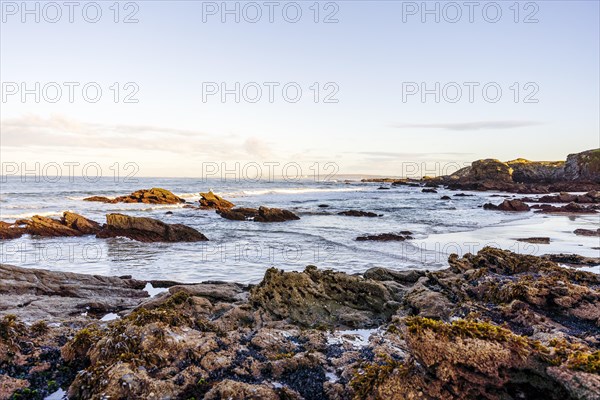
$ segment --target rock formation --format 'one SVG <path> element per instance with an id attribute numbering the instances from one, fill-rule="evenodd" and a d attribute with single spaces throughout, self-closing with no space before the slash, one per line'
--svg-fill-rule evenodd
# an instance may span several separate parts
<path id="1" fill-rule="evenodd" d="M 504 200 L 500 205 L 496 205 L 489 203 L 484 204 L 483 208 L 487 210 L 509 211 L 512 212 L 520 212 L 529 211 L 530 207 L 522 201 L 518 200 Z"/>
<path id="2" fill-rule="evenodd" d="M 160 188 L 154 188 L 150 189 L 145 189 L 134 192 L 126 196 L 122 196 L 112 199 L 100 196 L 94 196 L 83 199 L 85 201 L 94 201 L 108 203 L 135 203 L 158 204 L 176 204 L 185 203 L 184 199 L 178 197 L 168 190 Z"/>
<path id="3" fill-rule="evenodd" d="M 494 159 L 477 160 L 473 162 L 471 166 L 463 168 L 451 175 L 432 179 L 426 182 L 446 186 L 451 189 L 476 190 L 492 190 L 522 193 L 544 193 L 560 191 L 579 191 L 598 190 L 600 186 L 600 148 L 579 153 L 569 155 L 566 162 L 562 161 L 550 162 L 520 159 L 504 162 Z"/>
<path id="4" fill-rule="evenodd" d="M 134 217 L 116 213 L 106 215 L 106 223 L 101 230 L 97 233 L 97 237 L 102 238 L 116 237 L 120 236 L 143 242 L 187 242 L 208 241 L 208 239 L 200 232 L 188 226 L 180 224 L 167 224 L 161 221 L 155 219 L 144 217 Z"/>
<path id="5" fill-rule="evenodd" d="M 297 215 L 290 211 L 276 208 L 269 208 L 262 206 L 257 209 L 251 208 L 245 208 L 241 207 L 229 209 L 218 209 L 217 212 L 222 217 L 226 219 L 242 221 L 249 220 L 257 222 L 282 222 L 301 219 Z"/>
<path id="6" fill-rule="evenodd" d="M 402 231 L 401 234 L 389 233 L 380 234 L 376 235 L 368 235 L 360 236 L 355 239 L 358 241 L 404 241 L 409 239 L 413 239 L 410 231 Z"/>
<path id="7" fill-rule="evenodd" d="M 348 216 L 359 217 L 378 217 L 382 216 L 381 214 L 377 214 L 372 212 L 368 212 L 359 210 L 346 210 L 348 211 L 343 211 L 338 213 L 338 215 Z"/>
<path id="8" fill-rule="evenodd" d="M 149 300 L 115 322 L 91 324 L 82 329 L 25 326 L 14 315 L 0 320 L 0 342 L 5 385 L 20 395 L 25 389 L 47 391 L 48 379 L 58 380 L 67 387 L 70 398 L 85 399 L 107 398 L 182 399 L 196 398 L 337 399 L 487 399 L 544 398 L 550 400 L 597 399 L 600 393 L 600 275 L 562 267 L 546 259 L 486 247 L 475 255 L 449 256 L 449 268 L 433 272 L 420 270 L 394 271 L 376 267 L 359 276 L 307 267 L 303 272 L 285 272 L 270 268 L 259 285 L 251 287 L 229 283 L 209 283 L 171 287 L 168 294 Z M 44 375 L 36 374 L 33 362 L 41 363 L 51 359 Z M 16 293 L 21 280 L 0 289 Z M 57 338 L 57 329 L 69 340 L 63 346 Z M 338 331 L 349 328 L 379 328 L 369 331 Z M 30 279 L 27 287 L 42 286 L 41 281 Z M 111 285 L 120 289 L 127 281 L 111 281 Z M 41 356 L 51 350 L 54 357 Z"/>
<path id="9" fill-rule="evenodd" d="M 200 207 L 204 209 L 228 209 L 232 208 L 236 205 L 224 199 L 210 191 L 211 192 L 205 193 L 200 193 L 201 197 L 200 201 Z"/>

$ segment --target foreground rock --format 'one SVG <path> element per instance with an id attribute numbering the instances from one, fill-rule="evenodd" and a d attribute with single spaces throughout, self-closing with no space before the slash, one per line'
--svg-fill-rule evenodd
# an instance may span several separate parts
<path id="1" fill-rule="evenodd" d="M 85 326 L 109 313 L 121 313 L 131 311 L 149 296 L 143 289 L 146 283 L 131 279 L 97 276 L 23 268 L 0 264 L 0 399 L 12 399 L 13 392 L 18 393 L 13 398 L 41 399 L 62 387 L 66 389 L 73 380 L 77 372 L 77 366 L 68 364 L 61 356 L 61 347 L 81 328 L 86 333 Z M 86 334 L 80 334 L 81 339 Z"/>
<path id="2" fill-rule="evenodd" d="M 500 205 L 496 205 L 489 203 L 484 204 L 483 208 L 487 210 L 509 211 L 512 212 L 522 212 L 529 211 L 530 207 L 525 203 L 519 200 L 504 200 Z"/>
<path id="3" fill-rule="evenodd" d="M 262 206 L 257 209 L 240 207 L 231 209 L 218 209 L 217 212 L 222 217 L 226 219 L 242 221 L 249 220 L 257 222 L 282 222 L 301 219 L 297 215 L 290 211 L 276 208 L 269 208 Z"/>
<path id="4" fill-rule="evenodd" d="M 79 318 L 84 313 L 101 317 L 108 313 L 115 313 L 131 309 L 140 304 L 142 298 L 147 298 L 148 294 L 144 291 L 145 283 L 137 280 L 53 271 L 17 267 L 4 264 L 0 264 L 0 311 L 4 314 L 13 314 L 25 321 L 30 322 L 41 320 L 56 322 L 71 321 Z"/>
<path id="5" fill-rule="evenodd" d="M 204 209 L 228 209 L 232 208 L 236 205 L 224 199 L 210 191 L 211 192 L 205 193 L 200 193 L 202 198 L 198 201 L 200 202 L 200 207 Z"/>
<path id="6" fill-rule="evenodd" d="M 304 272 L 285 272 L 270 268 L 261 283 L 254 287 L 226 283 L 211 283 L 171 287 L 166 295 L 143 304 L 123 318 L 107 325 L 88 326 L 71 338 L 61 349 L 59 361 L 72 370 L 79 371 L 68 388 L 70 398 L 217 399 L 227 398 L 306 399 L 493 399 L 542 398 L 551 400 L 598 399 L 600 392 L 600 275 L 560 267 L 550 260 L 485 247 L 476 255 L 450 256 L 448 269 L 432 272 L 419 270 L 397 271 L 374 268 L 359 276 L 307 267 Z M 380 328 L 361 339 L 356 333 L 328 330 L 334 328 Z M 20 339 L 16 346 L 33 346 Z"/>
<path id="7" fill-rule="evenodd" d="M 409 239 L 413 239 L 410 231 L 401 231 L 401 235 L 392 233 L 387 233 L 376 235 L 368 235 L 360 236 L 355 239 L 358 241 L 404 241 Z"/>
<path id="8" fill-rule="evenodd" d="M 106 215 L 107 223 L 103 226 L 102 230 L 97 233 L 97 237 L 102 238 L 119 237 L 124 237 L 143 242 L 188 242 L 209 241 L 204 235 L 195 229 L 182 224 L 167 224 L 161 221 L 155 219 L 144 217 L 135 217 L 115 213 Z"/>
<path id="9" fill-rule="evenodd" d="M 151 189 L 147 189 L 139 190 L 127 196 L 122 196 L 112 199 L 100 196 L 94 196 L 83 199 L 85 201 L 92 201 L 108 203 L 134 203 L 157 204 L 176 204 L 185 203 L 185 200 L 175 195 L 171 192 L 165 189 L 159 188 L 153 188 Z"/>

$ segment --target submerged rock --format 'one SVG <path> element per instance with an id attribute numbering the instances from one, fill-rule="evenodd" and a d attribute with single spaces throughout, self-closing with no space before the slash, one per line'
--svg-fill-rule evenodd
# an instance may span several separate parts
<path id="1" fill-rule="evenodd" d="M 182 224 L 167 224 L 161 221 L 155 219 L 144 217 L 134 217 L 116 213 L 106 215 L 107 222 L 97 234 L 98 238 L 107 238 L 120 236 L 143 242 L 188 242 L 209 241 L 204 235 L 195 229 Z"/>
<path id="2" fill-rule="evenodd" d="M 206 209 L 228 209 L 232 208 L 236 205 L 224 199 L 210 191 L 211 192 L 205 193 L 199 193 L 203 197 L 199 200 L 201 208 Z"/>
<path id="3" fill-rule="evenodd" d="M 357 217 L 379 217 L 383 215 L 379 214 L 376 214 L 376 213 L 357 210 L 346 210 L 348 211 L 343 211 L 338 213 L 338 215 L 350 216 Z"/>
<path id="4" fill-rule="evenodd" d="M 391 233 L 387 233 L 375 235 L 370 235 L 360 236 L 355 239 L 358 241 L 404 241 L 410 239 L 414 239 L 410 236 L 411 232 L 407 231 L 402 231 L 404 236 L 397 234 Z"/>
<path id="5" fill-rule="evenodd" d="M 231 209 L 218 209 L 217 212 L 221 217 L 232 220 L 237 220 L 241 221 L 250 220 L 257 222 L 282 222 L 301 219 L 297 215 L 290 211 L 276 208 L 269 208 L 262 206 L 257 209 L 240 207 Z"/>
<path id="6" fill-rule="evenodd" d="M 596 213 L 596 206 L 584 206 L 577 203 L 570 203 L 564 206 L 554 206 L 547 204 L 535 205 L 531 207 L 539 210 L 535 212 L 546 213 L 564 213 L 587 214 L 591 214 Z"/>
<path id="7" fill-rule="evenodd" d="M 575 254 L 565 254 L 562 253 L 558 254 L 551 254 L 543 255 L 542 258 L 550 260 L 557 263 L 565 264 L 573 266 L 600 266 L 600 258 L 592 257 L 587 257 Z"/>
<path id="8" fill-rule="evenodd" d="M 150 189 L 141 189 L 126 196 L 122 196 L 112 199 L 100 196 L 94 196 L 83 199 L 85 201 L 94 201 L 108 203 L 135 203 L 158 204 L 176 204 L 185 203 L 185 200 L 175 195 L 171 192 L 165 189 L 159 188 L 154 188 Z"/>
<path id="9" fill-rule="evenodd" d="M 581 229 L 577 229 L 573 232 L 577 235 L 584 236 L 600 236 L 600 228 L 596 230 Z"/>
<path id="10" fill-rule="evenodd" d="M 520 238 L 514 239 L 517 241 L 530 243 L 535 244 L 549 244 L 550 242 L 550 238 L 548 237 L 532 237 L 528 238 Z"/>

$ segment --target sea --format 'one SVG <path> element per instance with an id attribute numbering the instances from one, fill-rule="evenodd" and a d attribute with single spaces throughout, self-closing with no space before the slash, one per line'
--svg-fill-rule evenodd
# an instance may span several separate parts
<path id="1" fill-rule="evenodd" d="M 531 212 L 517 213 L 483 210 L 482 205 L 489 202 L 499 204 L 504 198 L 522 197 L 504 193 L 480 192 L 460 192 L 437 188 L 437 193 L 423 193 L 422 187 L 393 186 L 388 183 L 362 182 L 358 179 L 317 181 L 313 179 L 250 180 L 175 178 L 138 178 L 131 180 L 69 178 L 63 179 L 0 176 L 0 220 L 9 222 L 37 215 L 59 218 L 65 210 L 75 212 L 103 224 L 108 213 L 117 213 L 154 218 L 164 222 L 185 224 L 202 232 L 210 241 L 194 243 L 143 243 L 124 238 L 98 239 L 93 236 L 48 238 L 24 236 L 18 239 L 0 241 L 0 262 L 17 266 L 111 276 L 130 276 L 143 280 L 170 280 L 188 283 L 207 281 L 259 282 L 267 269 L 273 267 L 289 271 L 301 271 L 308 265 L 359 275 L 371 268 L 436 270 L 446 267 L 449 254 L 474 253 L 486 246 L 494 246 L 524 254 L 573 253 L 591 257 L 600 257 L 600 238 L 575 236 L 574 229 L 597 229 L 600 224 L 600 215 L 550 215 Z M 301 219 L 280 223 L 262 223 L 250 221 L 233 221 L 222 218 L 213 210 L 199 210 L 181 205 L 111 204 L 82 201 L 89 196 L 116 197 L 152 187 L 164 188 L 185 199 L 188 205 L 197 205 L 201 192 L 212 191 L 239 206 L 248 207 L 266 206 L 287 209 L 297 214 Z M 410 230 L 412 239 L 402 242 L 356 241 L 357 236 L 400 232 Z M 360 210 L 382 215 L 374 218 L 342 216 L 337 213 L 347 210 Z M 550 244 L 530 244 L 516 239 L 542 236 L 551 238 Z M 600 267 L 587 267 L 597 273 Z"/>

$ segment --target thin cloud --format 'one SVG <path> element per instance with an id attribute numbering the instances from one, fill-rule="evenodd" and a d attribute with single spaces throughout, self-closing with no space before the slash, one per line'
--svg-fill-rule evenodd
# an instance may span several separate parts
<path id="1" fill-rule="evenodd" d="M 87 123 L 58 116 L 47 118 L 29 115 L 19 118 L 8 119 L 1 121 L 2 147 L 35 148 L 120 149 L 142 151 L 157 151 L 200 156 L 210 156 L 222 158 L 238 157 L 243 158 L 249 153 L 247 145 L 242 138 L 232 135 L 213 135 L 203 132 L 143 125 L 118 125 Z M 260 144 L 256 144 L 254 150 L 265 152 L 265 145 L 261 148 Z"/>
<path id="2" fill-rule="evenodd" d="M 518 128 L 542 125 L 542 123 L 537 121 L 513 120 L 507 120 L 503 121 L 478 121 L 470 122 L 448 123 L 409 124 L 398 124 L 392 125 L 396 128 L 405 129 L 440 129 L 458 131 L 493 130 L 501 130 Z"/>

